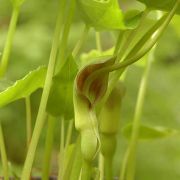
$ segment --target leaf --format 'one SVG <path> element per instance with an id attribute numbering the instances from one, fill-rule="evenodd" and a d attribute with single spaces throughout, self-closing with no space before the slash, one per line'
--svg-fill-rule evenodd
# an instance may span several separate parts
<path id="1" fill-rule="evenodd" d="M 50 93 L 47 106 L 47 111 L 54 116 L 58 116 L 63 115 L 65 119 L 69 119 L 73 117 L 73 84 L 75 77 L 77 73 L 77 67 L 74 60 L 72 56 L 70 56 L 62 68 L 57 75 L 54 76 L 53 81 L 53 82 Z"/>
<path id="2" fill-rule="evenodd" d="M 97 30 L 108 30 L 127 29 L 132 29 L 136 28 L 139 23 L 140 17 L 141 19 L 142 12 L 137 11 L 133 10 L 126 13 L 125 16 L 120 8 L 117 0 L 100 0 L 102 1 L 94 0 L 77 0 L 77 4 L 79 9 L 79 11 L 86 24 L 93 27 Z"/>
<path id="3" fill-rule="evenodd" d="M 0 107 L 2 107 L 10 103 L 19 99 L 24 98 L 30 95 L 36 90 L 39 88 L 43 88 L 46 74 L 46 67 L 39 67 L 39 68 L 35 70 L 30 72 L 23 78 L 19 80 L 18 80 L 12 85 L 0 92 Z"/>
<path id="4" fill-rule="evenodd" d="M 82 54 L 80 58 L 82 65 L 82 66 L 86 65 L 90 63 L 97 63 L 95 62 L 99 61 L 100 57 L 102 60 L 102 56 L 112 56 L 114 51 L 114 47 L 112 48 L 111 48 L 101 52 L 102 51 L 98 51 L 97 49 L 90 50 L 89 52 L 85 53 Z"/>
<path id="5" fill-rule="evenodd" d="M 137 0 L 145 4 L 148 8 L 160 10 L 167 11 L 171 11 L 171 10 L 176 2 L 178 0 Z M 179 5 L 176 11 L 177 14 L 180 14 L 180 5 Z"/>
<path id="6" fill-rule="evenodd" d="M 7 79 L 4 78 L 0 80 L 0 92 L 1 92 L 7 89 L 8 87 L 13 85 L 13 82 Z"/>
<path id="7" fill-rule="evenodd" d="M 99 30 L 110 29 L 125 29 L 124 23 L 123 20 L 123 15 L 121 9 L 119 8 L 118 1 L 116 0 L 110 0 L 106 1 L 106 0 L 101 1 L 95 0 L 77 0 L 77 4 L 81 14 L 85 22 L 89 25 Z"/>
<path id="8" fill-rule="evenodd" d="M 155 139 L 164 138 L 177 134 L 178 131 L 177 130 L 164 127 L 160 126 L 150 126 L 141 124 L 139 131 L 139 138 L 137 139 L 142 140 L 151 140 Z M 132 129 L 132 123 L 127 125 L 123 128 L 123 130 L 122 131 L 124 136 L 128 139 L 132 138 L 131 137 Z"/>

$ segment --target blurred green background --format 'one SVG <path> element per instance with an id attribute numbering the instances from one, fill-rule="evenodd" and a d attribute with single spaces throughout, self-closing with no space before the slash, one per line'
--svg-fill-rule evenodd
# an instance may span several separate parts
<path id="1" fill-rule="evenodd" d="M 153 64 L 149 81 L 147 94 L 144 108 L 142 121 L 147 124 L 158 126 L 160 125 L 180 130 L 180 20 L 178 16 L 175 16 L 170 25 L 160 40 L 156 50 L 156 58 Z M 13 49 L 10 58 L 10 62 L 8 72 L 8 79 L 14 81 L 24 76 L 29 71 L 34 69 L 40 65 L 47 64 L 51 46 L 51 41 L 55 25 L 58 0 L 27 0 L 25 4 L 23 5 L 18 23 L 17 30 L 14 38 Z M 180 180 L 180 136 L 177 135 L 169 138 L 140 143 L 138 148 L 136 180 Z M 12 165 L 12 171 L 18 171 L 24 160 L 26 152 L 25 105 L 24 100 L 20 100 L 0 109 L 0 119 L 3 123 L 5 138 L 8 154 L 8 158 Z M 129 68 L 125 82 L 127 90 L 123 105 L 121 127 L 133 119 L 134 109 L 136 101 L 138 89 L 143 69 L 142 67 L 134 65 Z M 0 52 L 2 52 L 7 32 L 12 10 L 11 5 L 9 0 L 0 0 Z M 115 162 L 114 166 L 116 175 L 118 175 L 123 155 L 127 145 L 127 141 L 122 136 L 120 131 L 118 138 L 118 149 L 116 153 Z M 83 30 L 83 24 L 78 15 L 74 19 L 69 42 L 69 51 L 73 47 Z M 44 129 L 38 149 L 34 172 L 40 172 L 41 167 L 45 136 L 45 127 Z M 57 155 L 60 135 L 59 130 L 60 122 L 58 122 L 56 133 L 56 142 L 53 155 L 53 163 L 52 172 L 56 172 Z M 33 122 L 35 119 L 39 102 L 41 91 L 40 89 L 32 95 L 32 100 Z M 112 46 L 113 40 L 108 32 L 102 32 L 103 49 L 105 49 Z M 91 31 L 83 51 L 87 51 L 95 47 L 94 32 Z M 129 7 L 128 3 L 122 0 L 120 3 L 124 9 Z"/>

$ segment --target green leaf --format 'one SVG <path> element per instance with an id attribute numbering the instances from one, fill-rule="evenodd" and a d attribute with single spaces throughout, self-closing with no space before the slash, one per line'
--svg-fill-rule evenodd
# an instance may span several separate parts
<path id="1" fill-rule="evenodd" d="M 82 66 L 86 65 L 92 63 L 90 64 L 95 63 L 98 61 L 99 61 L 100 57 L 102 60 L 102 56 L 112 56 L 114 52 L 114 47 L 109 49 L 108 49 L 104 51 L 100 51 L 96 49 L 93 49 L 86 53 L 83 53 L 80 58 Z"/>
<path id="2" fill-rule="evenodd" d="M 53 83 L 51 89 L 47 106 L 47 111 L 54 116 L 58 116 L 63 115 L 65 119 L 69 119 L 73 117 L 73 84 L 75 77 L 77 73 L 77 67 L 74 60 L 72 56 L 70 56 L 62 68 L 57 75 L 55 75 L 53 79 Z"/>
<path id="3" fill-rule="evenodd" d="M 24 98 L 30 95 L 36 90 L 39 88 L 43 88 L 47 69 L 44 67 L 39 67 L 39 68 L 35 70 L 30 72 L 23 78 L 19 80 L 18 80 L 12 85 L 0 92 L 0 107 L 2 107 L 10 103 L 19 99 Z M 2 88 L 2 85 L 1 86 Z"/>
<path id="4" fill-rule="evenodd" d="M 160 10 L 167 11 L 171 11 L 171 10 L 176 2 L 178 0 L 137 0 L 145 4 L 148 8 Z M 180 14 L 180 5 L 179 5 L 176 11 L 177 14 Z"/>
<path id="5" fill-rule="evenodd" d="M 99 30 L 108 29 L 125 29 L 125 27 L 123 19 L 123 15 L 121 9 L 119 8 L 118 1 L 116 0 L 104 0 L 100 1 L 96 0 L 77 0 L 77 4 L 80 12 L 85 22 L 89 25 Z"/>
<path id="6" fill-rule="evenodd" d="M 155 139 L 164 138 L 177 134 L 178 132 L 177 130 L 164 127 L 160 126 L 150 126 L 141 124 L 139 131 L 139 138 L 137 139 L 142 140 L 151 140 Z M 132 138 L 131 137 L 132 131 L 132 123 L 127 125 L 122 129 L 122 131 L 124 136 L 128 139 Z"/>
<path id="7" fill-rule="evenodd" d="M 86 24 L 93 27 L 97 30 L 108 30 L 127 29 L 133 29 L 137 27 L 141 18 L 142 12 L 135 10 L 131 10 L 124 14 L 120 8 L 117 0 L 77 0 L 77 4 L 79 9 L 79 11 Z"/>

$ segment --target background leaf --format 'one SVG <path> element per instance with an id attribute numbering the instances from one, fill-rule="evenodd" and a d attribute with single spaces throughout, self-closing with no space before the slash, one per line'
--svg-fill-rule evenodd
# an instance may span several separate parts
<path id="1" fill-rule="evenodd" d="M 141 124 L 139 131 L 139 140 L 150 140 L 154 139 L 163 138 L 176 134 L 177 134 L 177 130 L 164 127 L 160 126 L 153 126 L 143 125 Z M 131 137 L 132 131 L 132 123 L 124 127 L 122 131 L 124 136 L 128 139 L 132 138 Z"/>
<path id="2" fill-rule="evenodd" d="M 137 0 L 143 3 L 149 8 L 161 10 L 168 11 L 170 11 L 173 7 L 176 1 L 177 0 Z M 180 5 L 179 5 L 176 11 L 177 14 L 180 14 Z"/>
<path id="3" fill-rule="evenodd" d="M 111 48 L 104 51 L 100 51 L 96 49 L 93 49 L 87 52 L 82 54 L 80 57 L 81 62 L 81 66 L 84 66 L 91 63 L 97 63 L 101 58 L 102 60 L 103 55 L 104 57 L 107 56 L 112 56 L 114 51 L 114 47 Z"/>
<path id="4" fill-rule="evenodd" d="M 19 99 L 24 98 L 28 96 L 33 92 L 39 88 L 41 88 L 43 87 L 46 73 L 46 68 L 44 67 L 39 67 L 39 68 L 33 71 L 29 72 L 25 77 L 21 79 L 16 81 L 13 85 L 8 87 L 8 88 L 1 92 L 0 93 L 0 107 L 2 107 L 10 103 Z"/>
<path id="5" fill-rule="evenodd" d="M 72 56 L 70 56 L 62 68 L 57 75 L 55 75 L 53 79 L 53 83 L 51 89 L 47 106 L 47 111 L 54 116 L 58 116 L 63 115 L 65 119 L 69 119 L 73 117 L 73 84 L 75 77 L 75 76 L 77 73 L 77 67 L 74 60 Z"/>

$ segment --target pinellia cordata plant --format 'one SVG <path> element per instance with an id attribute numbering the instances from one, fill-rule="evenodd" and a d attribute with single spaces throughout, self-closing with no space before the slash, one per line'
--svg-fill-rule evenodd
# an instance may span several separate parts
<path id="1" fill-rule="evenodd" d="M 48 65 L 40 67 L 35 70 L 30 72 L 23 78 L 8 86 L 1 90 L 0 95 L 0 108 L 19 99 L 24 98 L 26 106 L 27 123 L 27 153 L 20 180 L 28 180 L 33 174 L 32 169 L 36 151 L 40 136 L 47 118 L 47 132 L 42 171 L 42 180 L 49 180 L 50 162 L 53 145 L 54 133 L 57 119 L 61 119 L 61 133 L 59 155 L 58 161 L 59 169 L 57 175 L 57 180 L 77 180 L 104 179 L 111 180 L 114 178 L 113 169 L 113 160 L 117 145 L 117 135 L 119 132 L 119 125 L 121 117 L 121 106 L 123 106 L 123 98 L 126 94 L 126 89 L 123 81 L 129 66 L 140 60 L 144 62 L 144 73 L 142 77 L 137 100 L 133 122 L 124 127 L 122 132 L 128 140 L 128 147 L 123 159 L 123 163 L 120 165 L 119 180 L 135 180 L 136 150 L 139 139 L 153 139 L 165 137 L 174 134 L 175 130 L 162 127 L 160 128 L 142 125 L 141 118 L 145 97 L 149 74 L 154 57 L 154 52 L 156 44 L 175 14 L 180 14 L 179 0 L 138 0 L 145 4 L 145 8 L 138 9 L 122 10 L 118 0 L 59 0 L 59 5 L 56 23 Z M 6 40 L 1 58 L 0 69 L 0 77 L 2 81 L 6 75 L 14 36 L 16 29 L 19 13 L 24 0 L 11 0 L 12 6 L 12 15 Z M 68 51 L 68 41 L 75 14 L 78 14 L 84 24 L 84 29 L 80 39 L 72 50 Z M 30 95 L 39 88 L 43 89 L 38 112 L 34 128 L 31 127 L 31 102 Z M 9 168 L 3 133 L 3 128 L 0 123 L 0 148 L 4 180 L 9 180 Z M 96 47 L 83 56 L 81 55 L 83 47 L 87 42 L 88 32 L 93 29 L 95 31 L 94 36 L 96 40 Z M 101 41 L 101 31 L 110 32 L 115 39 L 113 47 L 109 49 L 103 49 Z M 77 130 L 76 140 L 72 140 L 72 133 Z M 67 132 L 64 123 L 68 121 L 68 125 Z M 145 28 L 142 34 L 141 28 Z"/>

